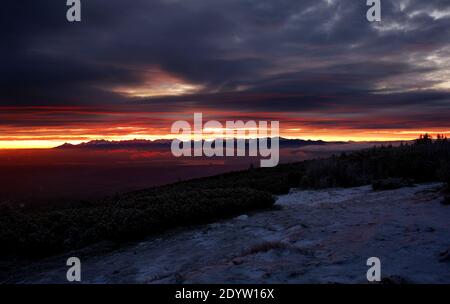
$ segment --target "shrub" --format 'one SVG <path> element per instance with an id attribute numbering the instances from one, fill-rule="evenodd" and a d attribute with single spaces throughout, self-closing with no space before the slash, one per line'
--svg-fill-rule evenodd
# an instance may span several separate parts
<path id="1" fill-rule="evenodd" d="M 444 197 L 444 199 L 442 203 L 445 205 L 450 205 L 450 194 L 445 194 Z"/>
<path id="2" fill-rule="evenodd" d="M 117 201 L 111 201 L 89 207 L 57 210 L 50 210 L 30 213 L 18 211 L 5 213 L 0 218 L 0 242 L 2 246 L 1 255 L 16 254 L 26 256 L 43 256 L 67 250 L 71 250 L 103 240 L 122 241 L 133 240 L 166 229 L 178 226 L 205 223 L 220 218 L 238 215 L 251 210 L 270 207 L 275 203 L 270 193 L 260 191 L 248 188 L 204 189 L 197 189 L 174 186 L 164 189 L 167 191 L 155 191 L 148 193 L 135 193 L 116 197 Z"/>
<path id="3" fill-rule="evenodd" d="M 260 243 L 259 243 L 248 248 L 242 252 L 241 256 L 245 256 L 252 255 L 254 254 L 267 252 L 271 250 L 284 249 L 288 247 L 285 243 L 278 241 L 268 241 Z"/>
<path id="4" fill-rule="evenodd" d="M 375 180 L 372 184 L 372 186 L 373 190 L 377 191 L 382 190 L 391 190 L 400 188 L 405 187 L 412 186 L 413 184 L 410 180 L 401 178 L 389 178 L 385 179 Z"/>
<path id="5" fill-rule="evenodd" d="M 445 184 L 446 190 L 446 191 L 449 195 L 450 193 L 450 169 L 448 166 L 447 168 L 446 174 L 445 179 L 446 186 Z"/>

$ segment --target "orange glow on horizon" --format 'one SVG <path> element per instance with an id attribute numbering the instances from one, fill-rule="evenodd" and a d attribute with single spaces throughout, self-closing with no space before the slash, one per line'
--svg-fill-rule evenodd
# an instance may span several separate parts
<path id="1" fill-rule="evenodd" d="M 434 137 L 438 134 L 450 134 L 449 130 L 444 131 L 436 130 L 398 130 L 394 131 L 390 130 L 338 130 L 334 131 L 330 129 L 322 130 L 303 130 L 300 128 L 285 129 L 280 132 L 280 136 L 289 139 L 317 140 L 330 141 L 355 141 L 359 142 L 376 141 L 402 141 L 413 140 L 419 137 L 420 134 L 428 133 Z M 8 137 L 0 136 L 0 149 L 45 149 L 57 147 L 65 143 L 78 144 L 94 140 L 100 140 L 119 141 L 139 139 L 152 140 L 178 138 L 184 140 L 192 139 L 192 136 L 185 137 L 174 134 L 153 134 L 132 133 L 120 135 L 104 135 L 98 134 L 78 135 L 59 137 L 32 135 L 28 136 Z M 213 139 L 214 135 L 209 134 L 202 137 L 208 140 Z"/>
<path id="2" fill-rule="evenodd" d="M 0 106 L 0 149 L 42 149 L 56 147 L 65 143 L 76 144 L 93 140 L 106 140 L 115 141 L 139 139 L 153 140 L 178 138 L 188 140 L 192 137 L 171 134 L 170 130 L 173 123 L 178 120 L 187 120 L 193 127 L 193 112 L 203 112 L 203 122 L 216 120 L 225 125 L 224 121 L 280 121 L 280 136 L 293 139 L 336 141 L 403 141 L 416 139 L 421 134 L 428 133 L 435 137 L 437 133 L 450 135 L 450 125 L 443 119 L 446 113 L 432 119 L 416 115 L 406 117 L 366 113 L 364 115 L 348 116 L 333 112 L 326 114 L 310 112 L 261 112 L 222 110 L 202 107 L 197 109 L 191 102 L 184 108 L 172 108 L 159 104 L 134 103 L 114 106 Z M 218 136 L 213 134 L 204 135 L 204 139 L 211 139 Z M 377 129 L 369 129 L 365 126 L 378 126 L 382 126 Z M 401 129 L 396 129 L 396 126 L 405 126 Z"/>

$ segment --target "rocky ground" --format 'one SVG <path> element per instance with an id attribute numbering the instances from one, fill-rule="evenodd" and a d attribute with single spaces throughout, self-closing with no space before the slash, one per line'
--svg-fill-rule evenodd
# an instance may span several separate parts
<path id="1" fill-rule="evenodd" d="M 274 209 L 202 226 L 180 229 L 111 251 L 94 254 L 72 253 L 81 255 L 83 283 L 366 283 L 367 262 L 368 257 L 378 257 L 381 261 L 381 275 L 384 280 L 390 282 L 434 283 L 450 283 L 450 206 L 442 206 L 441 184 L 424 184 L 395 190 L 374 192 L 369 186 L 345 189 L 330 189 L 314 191 L 295 191 L 279 197 Z M 64 255 L 20 267 L 3 282 L 19 283 L 66 283 L 66 260 L 68 256 Z"/>

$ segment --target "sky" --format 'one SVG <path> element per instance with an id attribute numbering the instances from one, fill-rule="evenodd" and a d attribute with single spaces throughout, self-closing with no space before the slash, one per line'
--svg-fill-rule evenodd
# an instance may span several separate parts
<path id="1" fill-rule="evenodd" d="M 283 137 L 331 140 L 395 140 L 412 139 L 425 132 L 450 134 L 450 0 L 382 0 L 382 21 L 371 23 L 366 20 L 366 0 L 132 0 L 82 0 L 82 21 L 71 23 L 66 20 L 66 0 L 2 1 L 0 36 L 0 148 L 36 148 L 53 147 L 66 142 L 77 143 L 94 139 L 108 140 L 173 138 L 169 128 L 177 120 L 193 120 L 193 112 L 202 112 L 204 120 L 279 120 Z"/>

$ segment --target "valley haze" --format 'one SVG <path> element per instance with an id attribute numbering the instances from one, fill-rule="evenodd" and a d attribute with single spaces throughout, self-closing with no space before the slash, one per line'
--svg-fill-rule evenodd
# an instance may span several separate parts
<path id="1" fill-rule="evenodd" d="M 162 185 L 189 179 L 214 175 L 227 172 L 247 169 L 251 166 L 258 167 L 259 157 L 185 157 L 175 158 L 170 151 L 171 140 L 138 140 L 118 141 L 96 140 L 75 145 L 67 143 L 52 149 L 36 149 L 0 150 L 0 168 L 3 173 L 0 177 L 0 204 L 24 204 L 28 206 L 55 205 L 85 200 L 98 199 L 106 195 L 113 195 L 117 193 L 137 190 L 148 187 Z M 401 142 L 330 142 L 280 138 L 280 163 L 284 163 L 324 157 L 374 146 L 389 145 L 399 145 Z"/>

